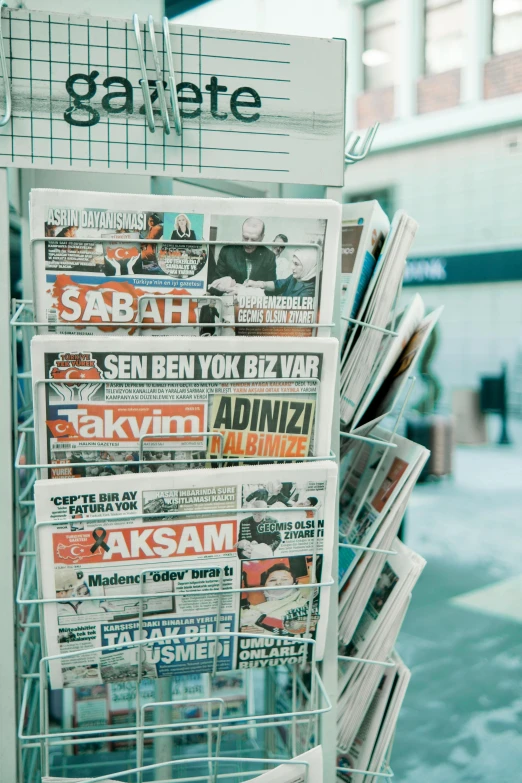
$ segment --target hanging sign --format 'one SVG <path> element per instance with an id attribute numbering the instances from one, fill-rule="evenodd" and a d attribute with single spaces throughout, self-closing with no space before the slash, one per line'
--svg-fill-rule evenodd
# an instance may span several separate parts
<path id="1" fill-rule="evenodd" d="M 12 117 L 0 130 L 0 166 L 49 168 L 246 180 L 343 185 L 344 165 L 345 40 L 281 36 L 165 24 L 150 25 L 126 20 L 34 12 L 3 8 L 2 29 L 8 80 L 0 77 L 0 117 L 6 106 L 6 86 L 11 88 Z M 176 132 L 174 91 L 177 97 L 181 120 L 181 135 Z"/>
<path id="2" fill-rule="evenodd" d="M 408 258 L 404 278 L 404 285 L 416 286 L 423 285 L 447 285 L 481 283 L 506 282 L 522 280 L 522 248 L 512 248 L 459 254 Z"/>

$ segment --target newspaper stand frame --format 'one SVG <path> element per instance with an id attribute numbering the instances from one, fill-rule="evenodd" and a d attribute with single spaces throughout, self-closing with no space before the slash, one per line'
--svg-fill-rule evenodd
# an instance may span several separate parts
<path id="1" fill-rule="evenodd" d="M 286 667 L 292 680 L 292 703 L 286 712 L 249 715 L 242 719 L 214 717 L 198 721 L 196 725 L 178 722 L 171 727 L 153 723 L 145 726 L 139 719 L 135 725 L 118 730 L 109 726 L 105 729 L 86 729 L 67 732 L 49 732 L 49 713 L 44 703 L 47 698 L 45 663 L 51 659 L 37 654 L 31 657 L 28 669 L 22 675 L 22 697 L 18 730 L 20 753 L 38 748 L 42 770 L 49 770 L 50 751 L 58 746 L 75 746 L 94 741 L 107 742 L 124 739 L 135 740 L 137 753 L 136 780 L 142 783 L 141 771 L 161 767 L 162 765 L 143 765 L 143 741 L 163 736 L 174 737 L 181 735 L 206 733 L 211 739 L 215 734 L 216 754 L 223 733 L 241 731 L 247 726 L 251 729 L 267 729 L 290 726 L 290 752 L 293 757 L 299 753 L 297 738 L 299 728 L 305 726 L 307 737 L 317 736 L 321 718 L 332 710 L 332 704 L 321 677 L 315 655 L 309 663 L 304 659 L 308 644 L 315 653 L 315 640 L 303 638 L 303 659 L 301 663 Z M 40 463 L 34 460 L 34 435 L 38 425 L 38 408 L 31 414 L 22 409 L 22 420 L 18 428 L 18 442 L 14 464 L 20 500 L 19 510 L 26 509 L 30 511 L 28 524 L 19 528 L 21 535 L 18 555 L 21 561 L 16 601 L 20 611 L 26 613 L 22 634 L 21 653 L 23 658 L 31 631 L 41 631 L 42 618 L 34 620 L 44 603 L 61 603 L 63 599 L 43 599 L 37 592 L 37 531 L 41 526 L 64 524 L 59 521 L 34 522 L 34 501 L 25 499 L 42 469 L 53 469 L 53 463 Z M 14 300 L 12 304 L 11 328 L 26 334 L 31 330 L 36 331 L 41 324 L 32 320 L 22 320 L 30 314 L 31 302 Z M 184 459 L 186 463 L 210 462 L 219 465 L 223 462 L 245 462 L 272 463 L 274 458 L 223 457 L 222 453 L 215 457 Z M 299 710 L 296 683 L 301 679 L 301 689 L 305 689 L 302 679 L 306 665 L 311 681 L 308 702 Z M 334 579 L 297 586 L 311 589 L 307 623 L 309 627 L 314 592 L 318 589 L 330 589 L 336 584 Z M 15 363 L 13 377 L 13 386 L 25 393 L 24 385 L 32 385 L 31 370 L 24 370 L 19 374 Z M 259 588 L 240 588 L 220 589 L 216 614 L 220 616 L 221 596 L 232 593 L 254 591 Z M 39 730 L 30 729 L 24 733 L 24 715 L 39 715 Z M 139 443 L 140 459 L 132 463 L 140 469 L 151 461 L 143 458 L 144 444 L 151 436 L 141 436 Z M 171 517 L 197 515 L 198 511 L 188 512 L 162 512 L 158 515 L 146 513 L 145 517 L 166 516 Z M 311 456 L 302 458 L 300 462 L 322 461 L 337 458 L 332 451 L 328 457 Z M 318 536 L 313 535 L 312 572 L 316 565 Z M 139 705 L 139 675 L 136 681 L 136 713 L 150 705 Z M 141 592 L 136 597 L 140 604 L 140 625 L 143 618 L 143 601 L 146 595 Z M 257 635 L 217 631 L 225 636 L 257 637 Z M 235 774 L 227 773 L 227 779 L 243 779 L 245 772 Z M 34 385 L 54 383 L 51 379 L 40 379 Z M 144 644 L 132 643 L 115 647 L 146 646 L 147 639 Z M 124 596 L 111 596 L 113 600 L 133 598 L 126 593 Z M 318 387 L 321 382 L 318 378 L 306 379 Z M 215 436 L 213 432 L 198 433 L 193 436 Z M 189 782 L 204 779 L 188 777 L 179 780 Z M 123 514 L 110 519 L 125 519 L 133 516 Z M 74 657 L 74 653 L 55 656 L 51 658 Z M 293 462 L 293 458 L 279 458 L 279 462 Z M 223 513 L 222 509 L 207 512 L 211 515 Z M 34 688 L 33 680 L 39 680 L 39 689 Z M 103 329 L 104 324 L 94 324 L 96 329 Z M 293 510 L 279 508 L 278 513 Z M 124 324 L 128 329 L 133 328 L 134 324 Z M 28 350 L 29 340 L 25 339 L 24 344 Z M 232 762 L 236 756 L 230 756 L 227 761 Z M 225 509 L 232 512 L 245 509 Z M 207 780 L 216 780 L 215 774 Z M 163 706 L 169 702 L 156 702 Z M 110 382 L 101 378 L 100 383 Z M 281 382 L 290 382 L 282 377 Z M 88 602 L 93 597 L 84 597 Z M 34 708 L 39 701 L 39 710 Z M 318 705 L 319 696 L 323 703 Z M 28 559 L 32 565 L 27 568 Z M 181 328 L 186 324 L 176 324 Z M 165 461 L 175 464 L 175 460 Z"/>
<path id="2" fill-rule="evenodd" d="M 402 421 L 411 395 L 416 383 L 416 376 L 408 376 L 409 383 L 407 387 L 388 441 L 382 440 L 381 438 L 365 436 L 349 431 L 339 430 L 340 438 L 350 439 L 359 442 L 383 447 L 383 453 L 378 462 L 373 476 L 354 514 L 354 519 L 358 516 L 373 485 L 379 468 L 385 457 L 388 450 L 397 448 L 394 438 Z M 386 753 L 387 760 L 380 771 L 362 770 L 357 768 L 336 766 L 336 772 L 343 773 L 357 774 L 365 778 L 372 776 L 380 780 L 392 780 L 395 776 L 389 765 L 389 759 L 393 745 L 393 736 Z M 397 551 L 384 549 L 376 547 L 351 544 L 346 542 L 340 528 L 339 533 L 338 547 L 377 554 L 384 554 L 390 557 L 397 556 Z M 337 654 L 337 660 L 374 665 L 384 668 L 390 668 L 395 665 L 392 660 L 381 661 Z M 396 336 L 396 332 L 352 319 L 344 319 L 366 328 L 371 328 Z M 339 754 L 347 751 L 339 750 Z"/>
<path id="3" fill-rule="evenodd" d="M 291 691 L 290 709 L 232 718 L 223 718 L 223 700 L 213 697 L 199 701 L 218 705 L 218 718 L 212 715 L 193 726 L 190 722 L 176 722 L 176 728 L 160 723 L 145 724 L 145 710 L 180 704 L 183 700 L 165 700 L 140 705 L 139 676 L 136 685 L 136 726 L 59 732 L 50 732 L 46 670 L 49 659 L 43 656 L 40 612 L 44 601 L 37 592 L 34 502 L 31 495 L 39 470 L 50 466 L 35 462 L 35 419 L 31 404 L 30 333 L 41 326 L 56 326 L 27 319 L 32 302 L 23 298 L 2 309 L 0 335 L 3 348 L 7 348 L 3 369 L 3 390 L 11 401 L 0 420 L 0 436 L 5 439 L 4 460 L 0 465 L 6 477 L 4 533 L 2 540 L 7 557 L 3 565 L 4 607 L 0 618 L 8 628 L 3 666 L 8 666 L 8 680 L 14 664 L 18 686 L 17 709 L 18 740 L 4 760 L 4 771 L 13 781 L 18 767 L 20 777 L 17 783 L 32 783 L 37 780 L 39 760 L 44 771 L 49 771 L 49 751 L 55 746 L 72 746 L 93 741 L 93 737 L 134 738 L 139 763 L 136 768 L 112 772 L 93 778 L 93 782 L 132 777 L 141 782 L 144 773 L 186 765 L 207 765 L 207 774 L 171 778 L 179 783 L 239 779 L 262 772 L 267 765 L 304 765 L 306 783 L 310 783 L 307 763 L 279 757 L 269 740 L 262 756 L 219 756 L 222 733 L 254 728 L 290 726 L 290 732 L 284 744 L 286 752 L 293 757 L 314 742 L 322 739 L 327 780 L 336 770 L 335 716 L 336 686 L 336 656 L 334 650 L 327 650 L 321 668 L 315 658 L 315 640 L 306 638 L 300 641 L 312 648 L 311 663 L 288 666 Z M 144 739 L 172 735 L 172 733 L 206 733 L 208 754 L 148 764 L 143 763 Z M 318 332 L 323 326 L 339 337 L 340 303 L 336 301 L 332 323 L 290 325 L 215 323 L 215 329 L 236 326 L 259 329 L 289 326 Z M 0 75 L 5 86 L 5 108 L 0 127 L 9 123 L 12 106 L 12 92 L 0 26 Z M 377 125 L 368 131 L 358 152 L 359 137 L 351 140 L 345 156 L 345 165 L 352 164 L 368 156 L 377 129 Z M 167 135 L 171 130 L 158 59 L 154 56 L 163 130 Z M 0 167 L 0 219 L 7 227 L 9 211 L 7 170 Z M 176 83 L 167 18 L 163 18 L 163 34 L 168 44 L 166 48 L 169 86 Z M 149 92 L 145 88 L 148 67 L 143 63 L 141 85 L 144 99 L 145 117 L 151 131 L 152 106 Z M 10 580 L 13 575 L 10 557 L 11 541 L 14 553 L 16 589 L 16 636 L 12 635 L 13 606 Z M 6 697 L 0 705 L 0 715 L 6 718 L 6 740 L 13 736 L 13 714 Z M 170 89 L 174 132 L 181 134 L 181 122 L 176 92 Z M 128 329 L 163 328 L 156 324 L 142 323 L 139 299 L 137 323 L 120 324 Z M 254 765 L 258 770 L 219 773 L 220 765 Z M 327 198 L 341 201 L 342 186 L 325 187 Z M 9 257 L 9 230 L 0 231 L 4 259 Z M 143 55 L 140 21 L 134 16 L 137 51 Z M 331 580 L 308 585 L 311 589 L 330 589 L 336 585 L 335 575 Z M 9 292 L 9 274 L 4 264 L 0 279 L 2 289 Z M 149 16 L 149 32 L 153 54 L 157 53 L 153 20 Z M 359 772 L 388 780 L 394 774 L 387 769 L 380 772 Z M 333 426 L 331 459 L 337 459 L 338 437 Z M 329 622 L 335 624 L 336 602 L 330 601 Z M 14 471 L 10 482 L 11 442 L 13 430 Z M 223 240 L 218 241 L 195 240 L 192 244 L 223 244 Z M 297 737 L 300 725 L 306 726 L 305 741 Z M 144 439 L 140 439 L 140 468 L 148 461 L 142 459 Z M 337 291 L 340 285 L 340 249 L 338 251 Z M 273 701 L 277 689 L 273 688 L 265 697 Z M 145 646 L 149 641 L 143 640 L 125 646 Z M 334 550 L 332 573 L 337 574 L 336 554 Z M 139 598 L 141 623 L 143 616 L 143 594 Z M 192 300 L 217 297 L 189 295 Z M 13 525 L 11 530 L 11 499 L 13 495 Z M 146 240 L 167 244 L 176 240 Z M 267 682 L 276 671 L 267 669 Z M 220 633 L 219 628 L 213 634 L 234 635 L 229 631 Z M 314 535 L 314 562 L 318 538 Z M 322 459 L 326 457 L 307 457 L 304 461 Z M 175 293 L 162 298 L 180 299 Z M 386 663 L 360 659 L 367 664 Z M 338 418 L 338 398 L 333 421 Z M 271 461 L 267 458 L 251 459 L 258 462 Z M 220 618 L 221 596 L 216 614 Z M 88 324 L 101 329 L 105 324 Z M 12 381 L 7 377 L 10 364 Z M 299 243 L 308 247 L 316 243 Z"/>

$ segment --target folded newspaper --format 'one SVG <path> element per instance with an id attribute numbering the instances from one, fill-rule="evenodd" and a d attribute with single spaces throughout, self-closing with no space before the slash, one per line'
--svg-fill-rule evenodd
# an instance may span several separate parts
<path id="1" fill-rule="evenodd" d="M 385 563 L 387 556 L 386 552 L 392 551 L 393 542 L 401 525 L 412 490 L 425 463 L 425 459 L 421 459 L 418 463 L 380 523 L 379 527 L 370 544 L 371 548 L 378 551 L 365 551 L 348 579 L 343 586 L 339 596 L 339 607 L 338 630 L 340 642 L 347 644 L 351 641 L 369 599 Z"/>
<path id="2" fill-rule="evenodd" d="M 356 769 L 368 771 L 371 755 L 376 743 L 379 731 L 389 699 L 396 672 L 396 665 L 386 669 L 380 681 L 378 688 L 360 725 L 355 739 L 349 751 L 338 756 L 338 767 L 343 767 L 350 770 Z M 363 775 L 348 771 L 338 775 L 339 779 L 351 783 L 364 783 Z"/>
<path id="3" fill-rule="evenodd" d="M 344 783 L 365 783 L 365 781 L 380 781 L 384 772 L 383 766 L 390 752 L 399 713 L 411 675 L 398 654 L 394 651 L 391 656 L 391 666 L 386 669 L 368 709 L 362 721 L 349 751 L 340 753 L 337 760 L 338 772 L 338 780 Z M 364 770 L 363 774 L 344 770 L 355 769 Z M 377 775 L 369 775 L 368 772 L 375 772 Z"/>
<path id="4" fill-rule="evenodd" d="M 412 244 L 417 228 L 416 222 L 400 210 L 394 217 L 374 271 L 365 291 L 358 317 L 366 326 L 353 326 L 349 332 L 342 351 L 341 376 L 341 420 L 346 425 L 350 425 L 372 377 L 386 329 L 389 325 L 390 317 L 400 292 L 407 256 Z"/>
<path id="5" fill-rule="evenodd" d="M 310 336 L 315 333 L 313 324 L 325 324 L 318 334 L 329 335 L 334 300 L 341 213 L 340 204 L 327 200 L 211 198 L 121 194 L 42 189 L 30 192 L 31 234 L 37 321 L 49 323 L 51 330 L 63 333 L 99 333 L 100 326 L 109 333 L 134 334 L 142 323 L 144 334 L 199 334 L 210 336 L 220 332 L 220 323 L 236 324 L 227 331 L 244 335 L 271 334 Z"/>
<path id="6" fill-rule="evenodd" d="M 342 656 L 365 658 L 367 651 L 373 642 L 378 639 L 382 625 L 386 623 L 388 617 L 394 614 L 396 606 L 401 605 L 404 597 L 409 597 L 425 565 L 425 560 L 419 555 L 396 538 L 393 544 L 394 555 L 389 555 L 379 575 L 362 616 L 349 643 L 339 645 L 339 652 Z M 350 681 L 356 669 L 356 662 L 343 663 L 340 678 L 340 691 L 344 690 Z"/>
<path id="7" fill-rule="evenodd" d="M 387 705 L 386 710 L 368 766 L 371 771 L 380 770 L 390 756 L 398 718 L 411 677 L 411 672 L 405 665 L 399 655 L 394 651 L 391 656 L 396 666 L 396 672 L 389 701 Z M 364 778 L 369 783 L 380 783 L 382 777 L 374 775 Z"/>
<path id="8" fill-rule="evenodd" d="M 351 451 L 343 461 L 341 470 L 340 509 L 340 528 L 341 542 L 347 546 L 341 547 L 339 555 L 339 585 L 341 590 L 357 564 L 363 551 L 360 547 L 367 547 L 381 526 L 385 517 L 396 502 L 400 502 L 403 488 L 407 486 L 408 497 L 414 485 L 409 480 L 413 473 L 416 480 L 429 455 L 428 451 L 421 445 L 400 436 L 391 433 L 380 427 L 372 429 L 372 436 L 382 442 L 370 444 L 364 441 Z"/>
<path id="9" fill-rule="evenodd" d="M 408 317 L 420 298 L 415 296 L 405 314 L 404 330 L 402 320 L 397 329 L 399 334 L 386 343 L 385 357 L 375 379 L 371 382 L 367 392 L 352 422 L 352 431 L 362 434 L 386 416 L 392 413 L 408 379 L 414 374 L 416 364 L 444 309 L 440 307 L 426 315 L 420 321 L 407 323 Z"/>
<path id="10" fill-rule="evenodd" d="M 70 481 L 39 480 L 35 487 L 39 584 L 44 603 L 45 638 L 47 655 L 66 655 L 49 663 L 52 689 L 134 679 L 139 673 L 146 678 L 253 667 L 258 668 L 306 660 L 315 645 L 317 659 L 323 658 L 330 588 L 312 586 L 330 581 L 334 527 L 336 523 L 335 494 L 337 467 L 333 461 L 317 461 L 312 464 L 252 466 L 176 473 L 141 474 Z"/>
<path id="11" fill-rule="evenodd" d="M 420 295 L 416 294 L 408 305 L 398 316 L 395 323 L 390 323 L 388 327 L 395 326 L 398 335 L 387 335 L 383 337 L 368 386 L 353 416 L 352 427 L 356 428 L 359 421 L 381 387 L 414 334 L 420 325 L 425 313 L 424 302 Z"/>
<path id="12" fill-rule="evenodd" d="M 338 342 L 332 338 L 305 340 L 294 337 L 251 338 L 217 337 L 210 342 L 205 338 L 131 339 L 127 337 L 75 337 L 44 335 L 32 339 L 32 358 L 38 462 L 54 466 L 42 473 L 53 478 L 76 478 L 174 470 L 214 465 L 300 459 L 311 456 L 329 456 L 335 373 Z"/>
<path id="13" fill-rule="evenodd" d="M 396 554 L 387 558 L 350 643 L 339 647 L 340 655 L 347 658 L 340 660 L 339 681 L 338 741 L 340 749 L 349 750 L 356 737 L 361 720 L 369 707 L 388 664 L 389 659 L 411 598 L 411 593 L 425 565 L 423 558 L 396 539 L 392 547 Z M 383 665 L 367 664 L 366 660 L 381 661 Z"/>
<path id="14" fill-rule="evenodd" d="M 347 203 L 342 205 L 342 221 L 341 312 L 342 316 L 341 335 L 342 341 L 350 325 L 350 319 L 355 319 L 360 308 L 390 227 L 390 222 L 377 201 Z"/>

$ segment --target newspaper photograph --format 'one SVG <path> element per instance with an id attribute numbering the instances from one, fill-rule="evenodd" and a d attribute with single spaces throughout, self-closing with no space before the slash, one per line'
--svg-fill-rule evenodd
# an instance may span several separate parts
<path id="1" fill-rule="evenodd" d="M 52 466 L 41 470 L 44 477 L 61 478 L 100 477 L 232 465 L 250 464 L 259 460 L 290 460 L 329 455 L 334 385 L 323 381 L 334 376 L 338 341 L 330 337 L 305 341 L 295 338 L 214 338 L 211 344 L 204 338 L 153 339 L 130 340 L 118 337 L 74 337 L 43 335 L 32 340 L 32 358 L 38 462 Z"/>
<path id="2" fill-rule="evenodd" d="M 336 202 L 326 200 L 213 198 L 97 193 L 93 192 L 37 189 L 31 191 L 31 234 L 36 302 L 36 320 L 49 323 L 49 332 L 100 334 L 100 330 L 112 334 L 178 335 L 183 334 L 210 336 L 222 334 L 312 336 L 314 324 L 326 324 L 318 333 L 328 337 L 334 297 L 341 208 Z"/>
<path id="3" fill-rule="evenodd" d="M 171 476 L 168 472 L 65 480 L 36 481 L 37 557 L 42 598 L 53 600 L 43 605 L 47 655 L 79 653 L 50 662 L 51 687 L 58 688 L 111 683 L 137 678 L 139 669 L 144 679 L 237 669 L 260 668 L 304 660 L 313 646 L 302 639 L 316 639 L 316 657 L 322 659 L 330 588 L 313 586 L 330 580 L 335 514 L 336 464 L 331 461 L 317 461 L 312 464 L 252 466 L 235 469 L 219 468 L 209 471 L 188 471 Z M 140 651 L 136 642 L 150 640 Z M 158 500 L 167 499 L 158 513 Z"/>

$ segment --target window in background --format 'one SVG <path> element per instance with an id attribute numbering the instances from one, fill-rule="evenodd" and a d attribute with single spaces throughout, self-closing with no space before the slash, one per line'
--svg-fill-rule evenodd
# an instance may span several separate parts
<path id="1" fill-rule="evenodd" d="M 522 0 L 493 0 L 492 5 L 492 53 L 495 55 L 500 55 L 522 49 Z"/>
<path id="2" fill-rule="evenodd" d="M 392 219 L 394 210 L 393 203 L 393 192 L 391 188 L 387 188 L 359 194 L 343 194 L 343 203 L 352 203 L 373 200 L 377 200 L 383 210 L 390 220 Z"/>
<path id="3" fill-rule="evenodd" d="M 380 0 L 364 6 L 364 49 L 362 57 L 364 68 L 364 86 L 366 92 L 391 86 L 397 83 L 398 47 L 398 30 L 399 0 Z"/>
<path id="4" fill-rule="evenodd" d="M 466 35 L 464 5 L 463 0 L 426 0 L 425 5 L 425 69 L 427 74 L 436 74 L 463 67 L 464 62 L 464 43 Z"/>

